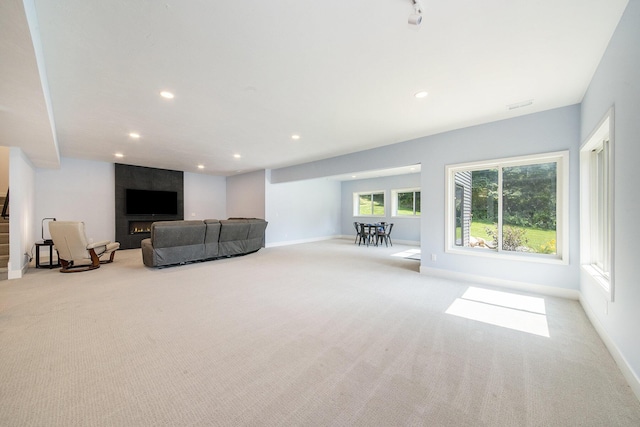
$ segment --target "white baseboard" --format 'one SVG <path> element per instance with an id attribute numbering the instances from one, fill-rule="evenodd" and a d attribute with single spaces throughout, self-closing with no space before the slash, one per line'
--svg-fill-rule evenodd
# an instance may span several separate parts
<path id="1" fill-rule="evenodd" d="M 264 246 L 267 248 L 275 247 L 292 245 L 306 243 L 336 239 L 341 237 L 339 234 L 334 236 L 328 236 L 312 238 L 286 241 L 278 242 L 268 243 Z"/>
<path id="2" fill-rule="evenodd" d="M 14 279 L 18 279 L 22 278 L 23 274 L 23 271 L 21 270 L 13 271 L 15 270 L 8 270 L 8 273 L 7 278 L 10 280 Z"/>
<path id="3" fill-rule="evenodd" d="M 420 246 L 420 241 L 405 240 L 393 239 L 392 242 L 397 244 L 411 246 Z M 337 236 L 338 238 L 345 239 L 351 239 L 352 241 L 355 239 L 355 235 L 340 235 L 342 236 Z"/>
<path id="4" fill-rule="evenodd" d="M 356 238 L 352 235 L 334 235 L 332 236 L 327 236 L 305 239 L 278 242 L 268 243 L 265 246 L 266 248 L 299 244 L 304 243 L 308 243 L 336 239 L 349 239 L 353 241 Z M 404 245 L 415 246 L 419 246 L 420 242 L 416 241 L 402 240 L 395 240 L 394 238 L 393 243 Z"/>
<path id="5" fill-rule="evenodd" d="M 8 269 L 7 274 L 7 279 L 11 280 L 12 279 L 19 279 L 23 277 L 26 274 L 29 267 L 29 262 L 27 261 L 23 264 L 21 269 L 14 270 L 10 268 Z"/>
<path id="6" fill-rule="evenodd" d="M 575 300 L 579 299 L 580 294 L 578 290 L 566 289 L 554 287 L 546 285 L 502 279 L 452 271 L 421 266 L 420 273 L 435 277 L 453 280 L 475 283 L 490 286 L 495 286 L 518 290 L 525 292 L 531 292 L 556 297 Z"/>
<path id="7" fill-rule="evenodd" d="M 397 244 L 411 246 L 420 246 L 420 242 L 418 241 L 405 240 L 393 239 L 392 243 Z"/>
<path id="8" fill-rule="evenodd" d="M 609 351 L 638 400 L 640 401 L 640 379 L 630 366 L 626 359 L 622 354 L 616 345 L 610 337 L 601 323 L 598 319 L 593 310 L 586 300 L 580 297 L 579 301 L 591 323 Z"/>

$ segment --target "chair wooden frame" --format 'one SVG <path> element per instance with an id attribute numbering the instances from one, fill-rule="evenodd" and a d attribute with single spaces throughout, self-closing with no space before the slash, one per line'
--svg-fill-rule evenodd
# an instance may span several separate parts
<path id="1" fill-rule="evenodd" d="M 49 223 L 49 229 L 58 257 L 61 267 L 60 272 L 67 273 L 83 272 L 99 268 L 101 264 L 111 263 L 114 260 L 115 252 L 120 246 L 118 242 L 103 241 L 88 243 L 86 236 L 84 223 L 79 221 L 53 221 Z M 99 259 L 104 256 L 103 260 Z"/>
<path id="2" fill-rule="evenodd" d="M 74 265 L 73 261 L 69 261 L 59 258 L 61 266 L 60 272 L 65 273 L 70 273 L 81 272 L 96 269 L 100 267 L 101 262 L 94 249 L 92 248 L 88 250 L 91 258 L 91 264 L 85 265 Z M 105 262 L 112 262 L 115 252 L 111 252 L 111 260 Z"/>

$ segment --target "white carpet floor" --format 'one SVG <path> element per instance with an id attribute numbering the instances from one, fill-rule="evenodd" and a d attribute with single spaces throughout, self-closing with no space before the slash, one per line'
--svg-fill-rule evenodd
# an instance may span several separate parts
<path id="1" fill-rule="evenodd" d="M 139 250 L 118 251 L 115 262 L 90 272 L 71 274 L 32 268 L 22 279 L 0 282 L 0 426 L 575 426 L 640 426 L 640 405 L 577 302 L 431 278 L 418 273 L 419 262 L 396 254 L 412 247 L 359 247 L 347 239 L 321 242 L 265 249 L 247 256 L 162 269 L 144 268 Z"/>

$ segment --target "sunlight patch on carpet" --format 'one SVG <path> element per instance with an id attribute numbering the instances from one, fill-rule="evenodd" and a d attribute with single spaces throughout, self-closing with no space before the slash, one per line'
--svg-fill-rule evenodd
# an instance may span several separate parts
<path id="1" fill-rule="evenodd" d="M 417 248 L 419 249 L 410 249 L 400 252 L 392 254 L 391 256 L 412 259 L 420 261 L 421 259 L 421 249 Z"/>
<path id="2" fill-rule="evenodd" d="M 543 298 L 522 295 L 473 287 L 469 287 L 462 297 L 455 300 L 445 312 L 449 314 L 497 326 L 546 337 L 550 337 L 547 320 L 545 304 Z"/>

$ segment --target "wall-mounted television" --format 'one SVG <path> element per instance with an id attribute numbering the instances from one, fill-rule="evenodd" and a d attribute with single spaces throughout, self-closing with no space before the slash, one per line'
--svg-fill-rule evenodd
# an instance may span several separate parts
<path id="1" fill-rule="evenodd" d="M 178 209 L 177 192 L 173 191 L 159 191 L 131 189 L 126 189 L 126 215 L 177 215 Z"/>

